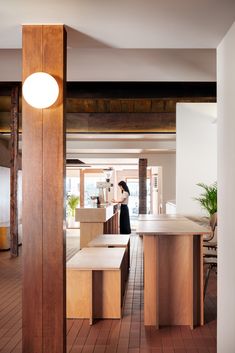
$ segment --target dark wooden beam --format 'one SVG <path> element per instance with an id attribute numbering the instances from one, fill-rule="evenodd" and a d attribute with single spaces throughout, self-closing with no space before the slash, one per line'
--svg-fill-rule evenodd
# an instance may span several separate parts
<path id="1" fill-rule="evenodd" d="M 67 125 L 67 132 L 128 132 L 161 132 L 175 132 L 175 123 L 176 103 L 203 102 L 216 102 L 216 83 L 212 82 L 104 82 L 71 82 L 67 84 L 66 113 Z M 0 132 L 5 133 L 9 132 L 10 110 L 10 97 L 1 93 L 5 93 L 0 84 Z M 140 124 L 140 114 L 144 114 L 149 117 L 143 119 L 146 123 L 144 128 Z M 165 114 L 172 114 L 170 117 Z"/>
<path id="2" fill-rule="evenodd" d="M 65 147 L 64 82 L 66 82 L 66 33 L 63 25 L 23 25 L 23 80 L 33 73 L 39 71 L 47 72 L 56 78 L 59 86 L 59 97 L 54 105 L 46 109 L 36 109 L 30 106 L 23 99 L 22 112 L 23 119 L 22 158 L 23 182 L 23 230 L 24 234 L 23 255 L 23 349 L 23 353 L 66 353 L 66 343 L 65 270 L 65 192 L 64 188 L 65 182 Z"/>
<path id="3" fill-rule="evenodd" d="M 146 214 L 147 212 L 147 159 L 139 159 L 139 214 Z"/>
<path id="4" fill-rule="evenodd" d="M 185 97 L 154 98 L 145 98 L 123 99 L 115 98 L 117 99 L 97 98 L 67 98 L 66 103 L 66 109 L 67 113 L 164 113 L 176 112 L 176 103 L 193 102 L 215 102 L 215 97 L 193 97 L 187 96 Z M 0 96 L 0 113 L 5 113 L 10 112 L 11 106 L 11 96 Z M 21 98 L 20 100 L 20 113 L 21 111 Z"/>
<path id="5" fill-rule="evenodd" d="M 104 114 L 100 113 L 93 113 L 89 114 L 67 114 L 67 132 L 98 133 L 126 133 L 149 132 L 153 133 L 168 132 L 175 132 L 175 113 L 151 113 L 147 114 L 141 113 L 128 113 L 124 114 L 120 113 L 108 113 Z"/>
<path id="6" fill-rule="evenodd" d="M 11 128 L 10 151 L 11 156 L 10 169 L 10 241 L 10 252 L 12 257 L 18 256 L 18 204 L 17 200 L 18 186 L 18 141 L 19 119 L 19 88 L 17 84 L 12 90 L 11 95 Z"/>

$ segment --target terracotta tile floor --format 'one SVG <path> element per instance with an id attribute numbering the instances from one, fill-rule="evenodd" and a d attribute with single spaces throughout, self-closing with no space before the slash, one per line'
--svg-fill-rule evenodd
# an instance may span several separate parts
<path id="1" fill-rule="evenodd" d="M 206 324 L 192 331 L 189 327 L 165 327 L 158 330 L 152 327 L 145 328 L 143 324 L 143 257 L 142 240 L 137 236 L 132 236 L 131 241 L 131 269 L 128 282 L 127 287 L 122 320 L 101 320 L 96 322 L 94 326 L 89 326 L 88 320 L 67 320 L 67 352 L 74 353 L 193 353 L 216 353 L 216 275 L 213 273 L 210 279 L 205 304 L 205 318 Z M 17 259 L 9 259 L 9 253 L 0 253 L 0 353 L 22 353 L 21 342 L 21 256 Z M 67 254 L 69 258 L 77 249 L 68 249 Z"/>

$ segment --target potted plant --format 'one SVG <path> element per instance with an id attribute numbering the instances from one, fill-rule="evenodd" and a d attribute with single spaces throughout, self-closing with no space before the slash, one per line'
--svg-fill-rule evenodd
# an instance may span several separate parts
<path id="1" fill-rule="evenodd" d="M 80 199 L 80 197 L 72 194 L 67 196 L 67 213 L 69 220 L 70 227 L 74 226 L 75 218 L 75 210 L 77 207 L 79 203 Z"/>
<path id="2" fill-rule="evenodd" d="M 210 217 L 216 212 L 217 212 L 217 184 L 216 182 L 210 185 L 207 185 L 203 183 L 198 183 L 197 185 L 203 189 L 203 191 L 200 195 L 200 197 L 194 199 L 196 200 L 200 203 L 202 208 L 206 210 Z"/>

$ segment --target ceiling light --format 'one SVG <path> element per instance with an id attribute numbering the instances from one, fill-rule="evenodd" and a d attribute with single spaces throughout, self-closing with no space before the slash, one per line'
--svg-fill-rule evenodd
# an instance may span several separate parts
<path id="1" fill-rule="evenodd" d="M 59 93 L 59 87 L 57 82 L 54 77 L 46 73 L 42 72 L 36 72 L 27 77 L 23 85 L 23 94 L 24 98 L 28 104 L 35 108 L 42 109 L 47 108 L 53 105 L 56 101 L 58 97 Z"/>

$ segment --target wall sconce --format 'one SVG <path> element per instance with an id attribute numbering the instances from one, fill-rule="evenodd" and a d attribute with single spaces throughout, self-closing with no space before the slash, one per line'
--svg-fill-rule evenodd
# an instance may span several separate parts
<path id="1" fill-rule="evenodd" d="M 35 108 L 42 109 L 47 108 L 53 105 L 56 101 L 58 97 L 59 93 L 59 87 L 57 82 L 54 77 L 46 73 L 42 72 L 36 72 L 27 77 L 22 87 L 23 93 L 24 98 L 28 104 Z"/>

